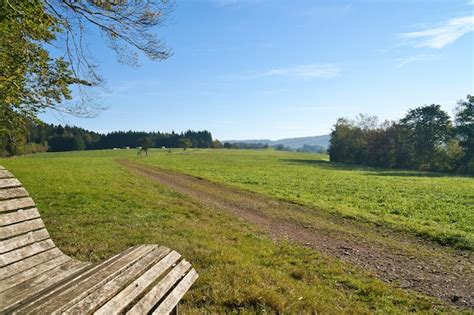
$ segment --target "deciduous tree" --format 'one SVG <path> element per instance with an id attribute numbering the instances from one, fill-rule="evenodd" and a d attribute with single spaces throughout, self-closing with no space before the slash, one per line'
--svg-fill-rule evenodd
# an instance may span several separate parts
<path id="1" fill-rule="evenodd" d="M 173 6 L 172 1 L 162 0 L 133 1 L 117 0 L 34 0 L 24 1 L 4 0 L 0 5 L 0 151 L 16 145 L 24 134 L 27 120 L 36 118 L 37 113 L 47 109 L 57 110 L 78 116 L 92 116 L 102 107 L 95 103 L 88 93 L 90 87 L 100 85 L 102 80 L 88 52 L 85 32 L 89 31 L 94 32 L 99 31 L 119 57 L 119 61 L 135 65 L 139 51 L 155 61 L 168 58 L 170 52 L 157 37 L 154 31 L 155 27 L 162 25 Z M 57 53 L 61 48 L 65 50 L 61 53 Z"/>

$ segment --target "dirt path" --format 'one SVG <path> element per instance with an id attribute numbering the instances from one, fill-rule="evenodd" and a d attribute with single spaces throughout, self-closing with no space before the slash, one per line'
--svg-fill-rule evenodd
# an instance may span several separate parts
<path id="1" fill-rule="evenodd" d="M 120 163 L 135 172 L 152 179 L 181 193 L 191 196 L 205 205 L 230 212 L 241 218 L 258 225 L 269 233 L 271 237 L 277 239 L 286 238 L 356 265 L 401 288 L 415 290 L 461 307 L 474 308 L 474 255 L 470 252 L 455 251 L 407 235 L 371 225 L 329 214 L 324 211 L 278 200 L 272 198 L 175 172 L 139 165 L 127 160 L 119 160 Z"/>

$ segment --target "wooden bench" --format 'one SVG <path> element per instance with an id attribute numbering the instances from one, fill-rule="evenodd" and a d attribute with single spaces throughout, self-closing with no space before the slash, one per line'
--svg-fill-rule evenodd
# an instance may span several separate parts
<path id="1" fill-rule="evenodd" d="M 156 245 L 142 245 L 133 247 L 102 262 L 96 263 L 86 263 L 75 260 L 61 252 L 50 238 L 34 202 L 20 182 L 9 172 L 0 166 L 0 313 L 36 313 L 47 314 L 54 313 L 83 314 L 87 313 L 104 314 L 126 313 L 131 314 L 142 314 L 147 313 L 160 314 L 177 313 L 178 302 L 198 277 L 196 271 L 177 252 L 165 247 Z"/>

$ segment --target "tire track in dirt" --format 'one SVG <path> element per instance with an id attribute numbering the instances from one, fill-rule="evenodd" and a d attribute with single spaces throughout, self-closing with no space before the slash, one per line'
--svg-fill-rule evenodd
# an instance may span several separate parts
<path id="1" fill-rule="evenodd" d="M 286 238 L 355 265 L 374 274 L 381 279 L 401 288 L 415 290 L 463 308 L 474 308 L 474 265 L 472 252 L 457 251 L 424 241 L 412 236 L 338 216 L 324 211 L 279 200 L 226 185 L 212 182 L 180 173 L 137 164 L 125 159 L 117 161 L 134 172 L 158 182 L 178 192 L 192 197 L 205 205 L 230 212 L 237 216 L 261 227 L 274 239 Z"/>

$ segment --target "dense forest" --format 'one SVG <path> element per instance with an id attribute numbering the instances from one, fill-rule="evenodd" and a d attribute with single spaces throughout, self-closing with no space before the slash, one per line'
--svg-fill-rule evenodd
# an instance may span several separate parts
<path id="1" fill-rule="evenodd" d="M 23 145 L 10 146 L 5 146 L 1 148 L 1 155 L 6 156 L 48 151 L 56 152 L 61 151 L 120 148 L 131 147 L 145 146 L 154 147 L 182 147 L 207 148 L 214 147 L 217 142 L 212 140 L 212 134 L 208 131 L 193 131 L 189 130 L 183 133 L 142 132 L 136 131 L 120 131 L 103 134 L 83 129 L 78 127 L 47 124 L 41 122 L 37 123 L 29 120 L 27 129 L 27 133 L 20 143 Z"/>
<path id="2" fill-rule="evenodd" d="M 409 110 L 405 117 L 396 122 L 392 121 L 386 121 L 380 124 L 377 117 L 360 115 L 355 121 L 342 118 L 338 120 L 331 134 L 329 154 L 331 161 L 393 168 L 470 173 L 474 173 L 474 96 L 468 95 L 467 100 L 458 102 L 453 120 L 439 105 L 428 105 Z"/>

